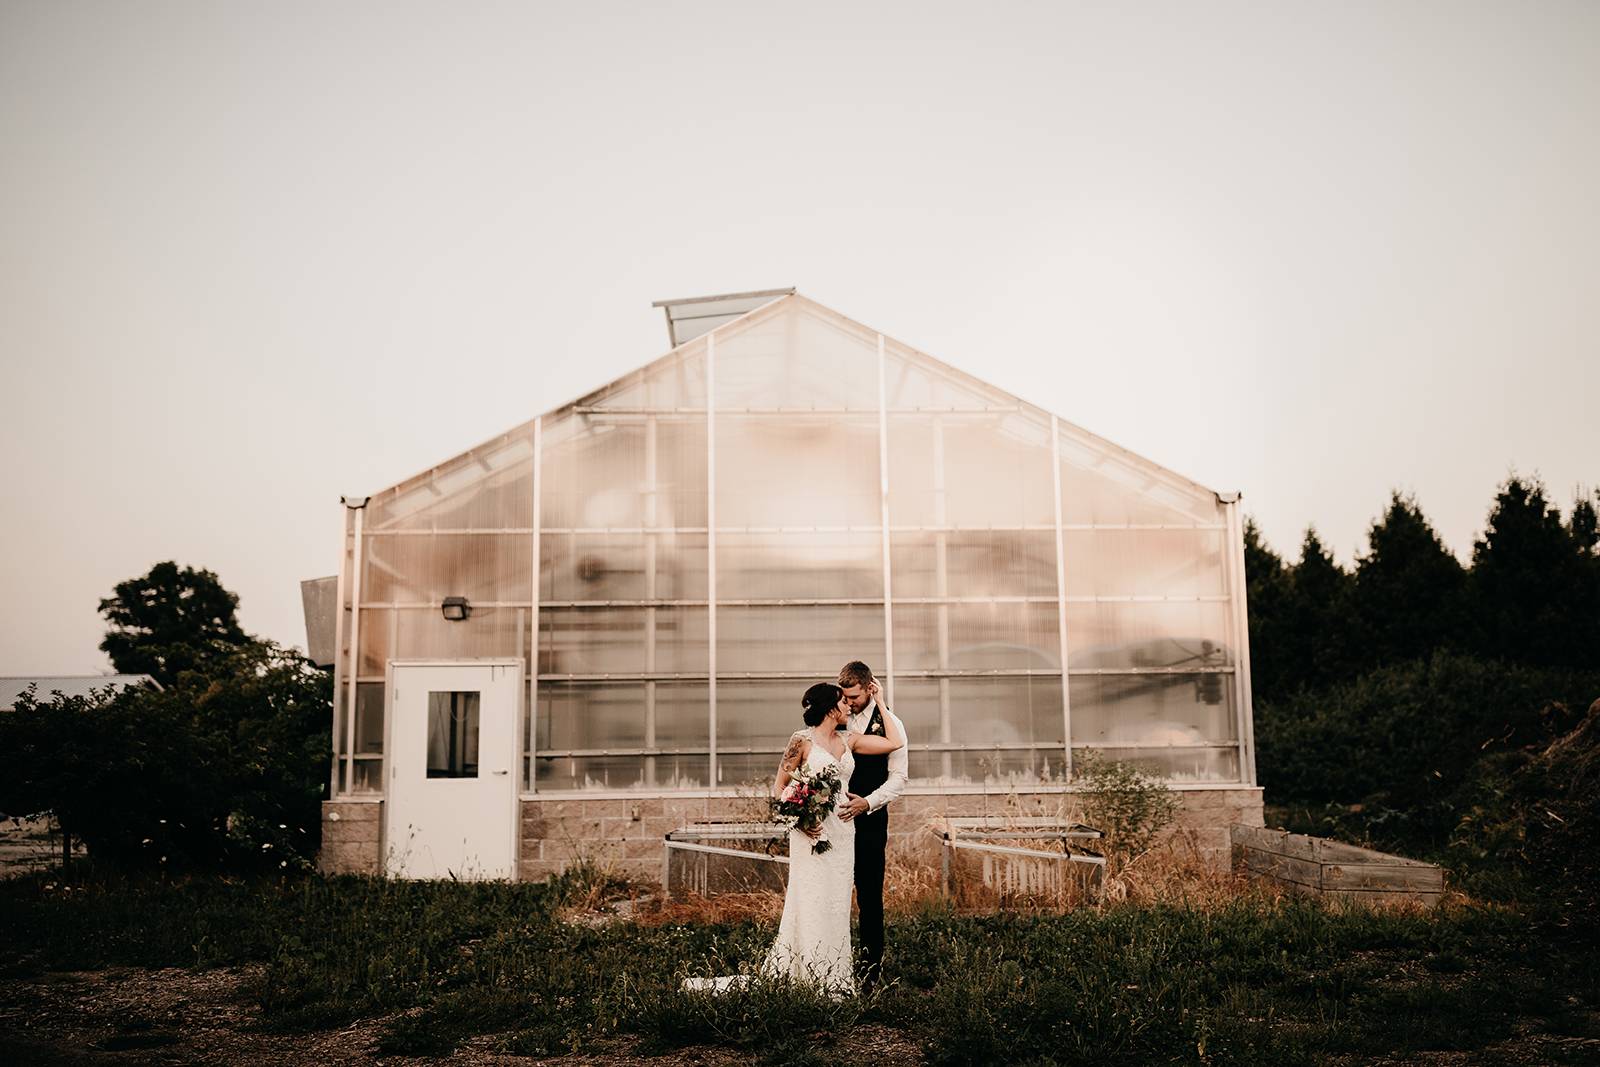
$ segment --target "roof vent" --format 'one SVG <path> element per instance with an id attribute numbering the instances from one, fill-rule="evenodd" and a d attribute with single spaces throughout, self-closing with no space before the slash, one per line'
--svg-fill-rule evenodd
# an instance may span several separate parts
<path id="1" fill-rule="evenodd" d="M 795 288 L 787 288 L 656 301 L 651 305 L 665 309 L 671 347 L 675 348 L 776 299 L 794 294 Z"/>

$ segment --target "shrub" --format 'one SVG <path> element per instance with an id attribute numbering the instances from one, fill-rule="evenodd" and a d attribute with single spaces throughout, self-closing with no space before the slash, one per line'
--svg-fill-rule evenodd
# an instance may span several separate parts
<path id="1" fill-rule="evenodd" d="M 1573 718 L 1565 709 L 1585 706 L 1600 689 L 1600 677 L 1588 672 L 1535 668 L 1481 660 L 1458 653 L 1440 652 L 1429 658 L 1369 672 L 1345 684 L 1257 706 L 1255 725 L 1260 779 L 1273 803 L 1311 805 L 1361 803 L 1364 824 L 1391 843 L 1441 847 L 1462 814 L 1463 792 L 1487 752 L 1519 748 L 1571 728 Z"/>
<path id="2" fill-rule="evenodd" d="M 1115 868 L 1123 867 L 1150 849 L 1175 818 L 1181 802 L 1160 779 L 1130 763 L 1106 760 L 1097 753 L 1089 752 L 1079 756 L 1074 769 L 1085 821 L 1104 832 L 1108 862 Z"/>
<path id="3" fill-rule="evenodd" d="M 332 683 L 300 654 L 266 642 L 252 642 L 209 662 L 205 671 L 184 671 L 167 690 L 130 690 L 39 702 L 31 693 L 20 699 L 14 713 L 0 718 L 0 809 L 19 814 L 52 810 L 63 829 L 84 841 L 93 859 L 126 866 L 179 868 L 224 864 L 232 868 L 302 869 L 309 866 L 320 843 L 320 800 L 326 787 Z"/>

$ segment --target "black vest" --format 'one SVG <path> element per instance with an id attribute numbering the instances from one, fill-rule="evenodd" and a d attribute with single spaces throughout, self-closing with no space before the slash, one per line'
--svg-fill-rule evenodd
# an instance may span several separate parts
<path id="1" fill-rule="evenodd" d="M 870 755 L 857 752 L 854 757 L 855 766 L 848 785 L 849 791 L 859 796 L 865 797 L 883 785 L 889 779 L 888 754 Z M 866 725 L 864 733 L 879 736 L 887 734 L 881 706 L 875 704 L 873 713 Z"/>

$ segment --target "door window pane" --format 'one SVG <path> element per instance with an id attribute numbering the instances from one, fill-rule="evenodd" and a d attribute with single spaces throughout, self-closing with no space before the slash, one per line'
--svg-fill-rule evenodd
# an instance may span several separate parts
<path id="1" fill-rule="evenodd" d="M 476 778 L 478 774 L 479 724 L 480 696 L 479 692 L 430 692 L 428 709 L 427 778 Z"/>

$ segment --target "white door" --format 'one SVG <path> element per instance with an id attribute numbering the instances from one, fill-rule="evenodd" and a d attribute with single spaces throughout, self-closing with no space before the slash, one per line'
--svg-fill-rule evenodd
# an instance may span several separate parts
<path id="1" fill-rule="evenodd" d="M 391 712 L 388 720 L 385 870 L 390 876 L 406 878 L 509 879 L 516 878 L 517 810 L 517 757 L 522 668 L 520 660 L 390 663 L 388 682 Z"/>

